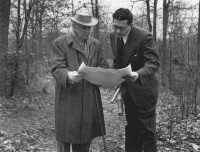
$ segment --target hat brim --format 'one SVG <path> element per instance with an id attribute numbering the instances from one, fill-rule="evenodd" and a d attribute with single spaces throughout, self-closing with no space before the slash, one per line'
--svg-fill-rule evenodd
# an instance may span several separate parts
<path id="1" fill-rule="evenodd" d="M 92 18 L 92 21 L 89 23 L 87 23 L 81 22 L 75 19 L 75 17 L 69 17 L 69 19 L 79 24 L 86 26 L 95 26 L 98 22 L 99 21 L 95 18 Z"/>

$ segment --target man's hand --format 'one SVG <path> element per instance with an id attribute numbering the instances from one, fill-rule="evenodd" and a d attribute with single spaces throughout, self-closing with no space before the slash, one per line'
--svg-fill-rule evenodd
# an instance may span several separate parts
<path id="1" fill-rule="evenodd" d="M 70 71 L 69 73 L 68 71 L 68 76 L 71 81 L 74 82 L 78 82 L 83 79 L 84 75 L 84 74 L 79 73 L 76 71 Z"/>
<path id="2" fill-rule="evenodd" d="M 123 76 L 121 77 L 126 80 L 130 80 L 134 82 L 135 81 L 137 80 L 139 76 L 137 72 L 131 72 L 131 74 Z"/>

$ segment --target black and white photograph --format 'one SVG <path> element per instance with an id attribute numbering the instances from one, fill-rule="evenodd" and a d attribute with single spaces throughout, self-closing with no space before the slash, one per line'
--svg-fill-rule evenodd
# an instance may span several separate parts
<path id="1" fill-rule="evenodd" d="M 200 152 L 200 0 L 0 0 L 0 152 Z"/>

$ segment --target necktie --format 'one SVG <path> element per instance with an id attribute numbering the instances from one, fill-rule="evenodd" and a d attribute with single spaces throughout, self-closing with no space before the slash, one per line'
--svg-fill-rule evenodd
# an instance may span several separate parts
<path id="1" fill-rule="evenodd" d="M 124 48 L 124 43 L 123 38 L 118 38 L 117 41 L 117 47 L 118 51 L 117 60 L 118 67 L 121 68 L 123 67 L 123 62 Z"/>
<path id="2" fill-rule="evenodd" d="M 118 52 L 120 56 L 123 56 L 124 52 L 123 50 L 124 48 L 124 43 L 123 38 L 118 38 Z"/>

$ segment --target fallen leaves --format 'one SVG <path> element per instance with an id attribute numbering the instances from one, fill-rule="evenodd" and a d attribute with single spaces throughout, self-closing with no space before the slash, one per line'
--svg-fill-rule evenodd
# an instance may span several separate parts
<path id="1" fill-rule="evenodd" d="M 55 132 L 54 125 L 54 105 L 53 96 L 54 94 L 53 85 L 49 85 L 48 92 L 50 96 L 45 95 L 47 94 L 41 94 L 40 92 L 26 96 L 18 96 L 12 99 L 2 99 L 0 105 L 0 117 L 1 115 L 0 124 L 0 151 L 3 152 L 55 152 L 56 150 Z M 181 119 L 180 108 L 178 99 L 169 93 L 165 92 L 160 95 L 157 108 L 157 134 L 158 152 L 200 152 L 200 117 L 195 118 L 189 115 L 186 119 Z M 106 145 L 109 152 L 124 152 L 125 134 L 125 126 L 126 124 L 125 115 L 121 117 L 117 115 L 117 105 L 114 103 L 109 103 L 114 93 L 114 89 L 101 88 L 101 92 L 103 103 L 106 131 L 107 133 L 105 137 L 106 141 Z M 92 143 L 91 148 L 91 152 L 103 152 L 103 145 L 102 138 L 96 138 Z M 48 83 L 42 79 L 44 83 Z"/>

